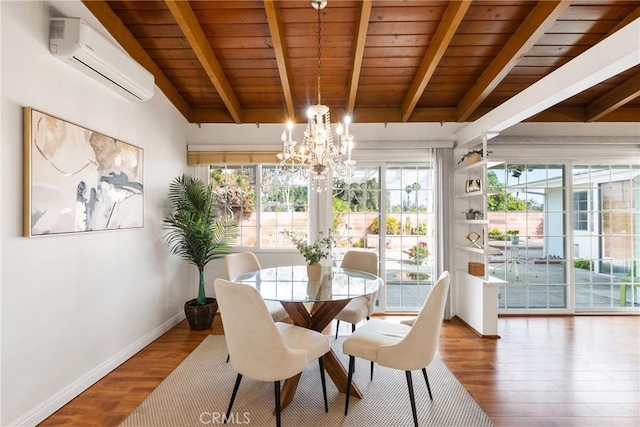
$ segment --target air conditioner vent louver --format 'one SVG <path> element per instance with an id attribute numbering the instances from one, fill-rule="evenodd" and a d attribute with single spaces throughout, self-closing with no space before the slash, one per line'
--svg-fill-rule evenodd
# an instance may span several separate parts
<path id="1" fill-rule="evenodd" d="M 55 56 L 72 65 L 82 72 L 109 87 L 128 99 L 135 101 L 145 101 L 151 98 L 154 92 L 154 76 L 136 62 L 125 52 L 86 23 L 79 18 L 52 18 L 50 29 L 50 52 Z"/>
<path id="2" fill-rule="evenodd" d="M 122 86 L 116 82 L 112 80 L 107 76 L 94 69 L 88 64 L 84 63 L 80 58 L 74 57 L 75 60 L 84 65 L 110 82 L 114 85 L 118 86 L 120 88 L 124 91 L 128 92 L 131 96 L 135 97 L 136 99 L 140 101 L 144 101 L 144 100 L 140 98 L 137 94 L 130 91 L 125 87 Z"/>
<path id="3" fill-rule="evenodd" d="M 64 25 L 65 21 L 61 20 L 57 19 L 59 20 L 52 20 L 51 22 L 50 33 L 50 39 L 62 39 L 64 36 Z"/>

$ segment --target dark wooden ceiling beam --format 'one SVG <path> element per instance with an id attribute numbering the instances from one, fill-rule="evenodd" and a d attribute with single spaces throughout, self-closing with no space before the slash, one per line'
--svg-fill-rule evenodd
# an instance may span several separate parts
<path id="1" fill-rule="evenodd" d="M 541 0 L 526 18 L 518 29 L 513 35 L 456 107 L 458 115 L 457 121 L 462 122 L 466 121 L 476 109 L 489 95 L 517 64 L 524 55 L 533 47 L 536 42 L 569 6 L 570 0 L 551 1 Z"/>
<path id="2" fill-rule="evenodd" d="M 165 0 L 165 2 L 207 74 L 226 107 L 236 123 L 241 123 L 242 110 L 234 92 L 226 77 L 222 68 L 214 53 L 202 28 L 188 2 L 176 0 Z"/>
<path id="3" fill-rule="evenodd" d="M 639 73 L 622 84 L 591 103 L 585 108 L 586 111 L 585 118 L 587 122 L 596 121 L 610 113 L 616 109 L 637 98 L 640 94 L 640 75 Z"/>
<path id="4" fill-rule="evenodd" d="M 526 122 L 563 122 L 572 123 L 585 122 L 586 113 L 584 108 L 574 107 L 553 107 L 526 120 Z M 401 118 L 401 110 L 397 108 L 360 108 L 354 110 L 354 120 L 360 123 L 399 123 Z M 416 123 L 439 122 L 455 122 L 456 108 L 448 108 L 430 107 L 428 108 L 416 108 L 408 122 Z M 285 113 L 282 109 L 243 109 L 243 123 L 282 123 L 286 120 Z M 194 108 L 192 112 L 192 122 L 201 124 L 210 123 L 235 123 L 225 108 Z M 640 122 L 640 107 L 622 107 L 615 110 L 598 120 L 600 122 Z M 474 114 L 483 114 L 490 111 L 484 107 L 479 107 Z M 305 113 L 301 110 L 297 114 Z"/>
<path id="5" fill-rule="evenodd" d="M 636 8 L 613 28 L 609 31 L 603 39 L 613 34 L 619 30 L 639 17 L 640 17 L 640 6 Z"/>
<path id="6" fill-rule="evenodd" d="M 264 0 L 264 4 L 272 42 L 272 46 L 274 50 L 284 97 L 287 111 L 289 118 L 295 121 L 295 108 L 293 102 L 293 98 L 289 79 L 290 71 L 290 66 L 286 46 L 284 39 L 284 29 L 279 8 L 274 0 Z"/>
<path id="7" fill-rule="evenodd" d="M 83 0 L 83 4 L 98 20 L 132 58 L 153 74 L 155 81 L 155 85 L 159 88 L 182 115 L 189 121 L 191 120 L 191 108 L 175 87 L 169 80 L 153 59 L 149 55 L 114 12 L 106 1 L 100 0 Z"/>
<path id="8" fill-rule="evenodd" d="M 402 105 L 402 122 L 407 122 L 413 112 L 416 105 L 444 54 L 464 16 L 471 4 L 471 0 L 458 1 L 450 2 L 427 50 Z"/>
<path id="9" fill-rule="evenodd" d="M 364 0 L 360 2 L 359 20 L 357 32 L 356 43 L 353 56 L 351 71 L 350 85 L 347 109 L 348 114 L 352 115 L 354 111 L 358 88 L 365 46 L 367 35 L 373 0 Z"/>
<path id="10" fill-rule="evenodd" d="M 290 117 L 286 117 L 286 112 L 281 109 L 243 109 L 242 123 L 253 123 L 257 124 L 266 123 L 284 123 Z M 194 108 L 192 111 L 192 123 L 204 124 L 207 123 L 234 123 L 234 120 L 225 108 Z M 275 141 L 276 144 L 281 141 Z"/>
<path id="11" fill-rule="evenodd" d="M 396 123 L 400 122 L 401 116 L 401 110 L 398 108 L 363 108 L 354 110 L 354 121 L 361 123 Z M 454 121 L 456 112 L 454 108 L 416 108 L 409 121 L 410 122 L 450 122 Z M 279 109 L 243 109 L 242 123 L 282 123 L 287 119 L 283 110 Z M 201 124 L 210 123 L 235 123 L 225 108 L 195 108 L 192 112 L 192 122 Z M 304 114 L 304 110 L 299 110 L 297 114 Z"/>

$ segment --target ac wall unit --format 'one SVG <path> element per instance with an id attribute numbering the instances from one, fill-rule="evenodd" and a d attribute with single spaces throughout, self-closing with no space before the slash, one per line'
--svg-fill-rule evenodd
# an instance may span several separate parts
<path id="1" fill-rule="evenodd" d="M 135 101 L 145 101 L 151 98 L 154 92 L 154 76 L 144 68 L 119 47 L 109 40 L 80 18 L 70 18 L 52 17 L 50 23 L 50 51 L 53 55 L 70 64 L 84 73 L 111 88 L 128 99 Z"/>

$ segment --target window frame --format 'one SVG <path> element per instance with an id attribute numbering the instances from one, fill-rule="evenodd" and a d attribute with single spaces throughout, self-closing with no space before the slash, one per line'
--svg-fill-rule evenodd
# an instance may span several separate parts
<path id="1" fill-rule="evenodd" d="M 574 231 L 585 232 L 593 231 L 591 223 L 590 207 L 592 204 L 591 192 L 588 190 L 581 190 L 575 191 L 574 189 L 573 196 L 573 209 L 572 226 Z M 581 194 L 585 196 L 584 200 L 576 200 L 576 196 L 581 196 Z M 580 227 L 577 227 L 577 224 L 584 224 L 584 228 Z M 582 206 L 583 202 L 585 204 L 584 209 Z"/>
<path id="2" fill-rule="evenodd" d="M 277 245 L 283 241 L 279 236 L 270 236 L 275 240 L 277 244 L 272 246 L 268 246 L 264 244 L 266 237 L 262 234 L 266 227 L 262 224 L 267 213 L 263 209 L 264 188 L 267 187 L 265 172 L 266 169 L 277 171 L 277 165 L 273 164 L 240 163 L 214 164 L 198 167 L 204 170 L 207 178 L 207 182 L 211 183 L 211 172 L 215 169 L 248 170 L 253 171 L 253 178 L 249 184 L 254 188 L 254 199 L 255 197 L 254 209 L 251 214 L 252 218 L 247 218 L 243 216 L 238 216 L 239 232 L 238 243 L 232 246 L 236 249 L 261 251 L 269 251 L 296 250 L 292 244 L 286 245 Z M 306 211 L 307 217 L 305 223 L 310 223 L 311 207 L 309 197 L 307 197 L 307 204 L 301 206 L 306 207 Z M 288 229 L 297 229 L 293 225 L 293 220 L 291 225 L 284 225 L 279 228 Z M 245 220 L 251 221 L 251 225 L 242 226 Z M 247 231 L 252 230 L 252 236 L 244 233 L 245 228 Z M 254 245 L 246 244 L 247 240 L 249 242 L 253 241 Z M 276 223 L 277 225 L 278 216 L 276 211 Z M 280 173 L 289 174 L 285 170 Z M 297 187 L 302 187 L 302 184 L 298 184 Z M 248 176 L 252 176 L 251 171 Z M 295 211 L 299 213 L 304 211 Z"/>

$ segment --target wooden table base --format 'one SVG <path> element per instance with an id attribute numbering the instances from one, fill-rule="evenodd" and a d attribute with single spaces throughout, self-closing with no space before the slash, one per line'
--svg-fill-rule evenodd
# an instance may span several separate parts
<path id="1" fill-rule="evenodd" d="M 349 302 L 349 300 L 341 300 L 337 301 L 317 302 L 314 305 L 310 314 L 302 302 L 282 302 L 283 306 L 293 321 L 295 325 L 321 332 Z M 335 352 L 332 349 L 323 356 L 324 368 L 340 392 L 346 393 L 347 389 L 347 371 L 336 356 Z M 281 409 L 283 409 L 292 401 L 299 382 L 301 374 L 295 376 L 285 380 L 281 394 Z M 358 398 L 362 398 L 362 393 L 352 381 L 350 395 Z"/>

